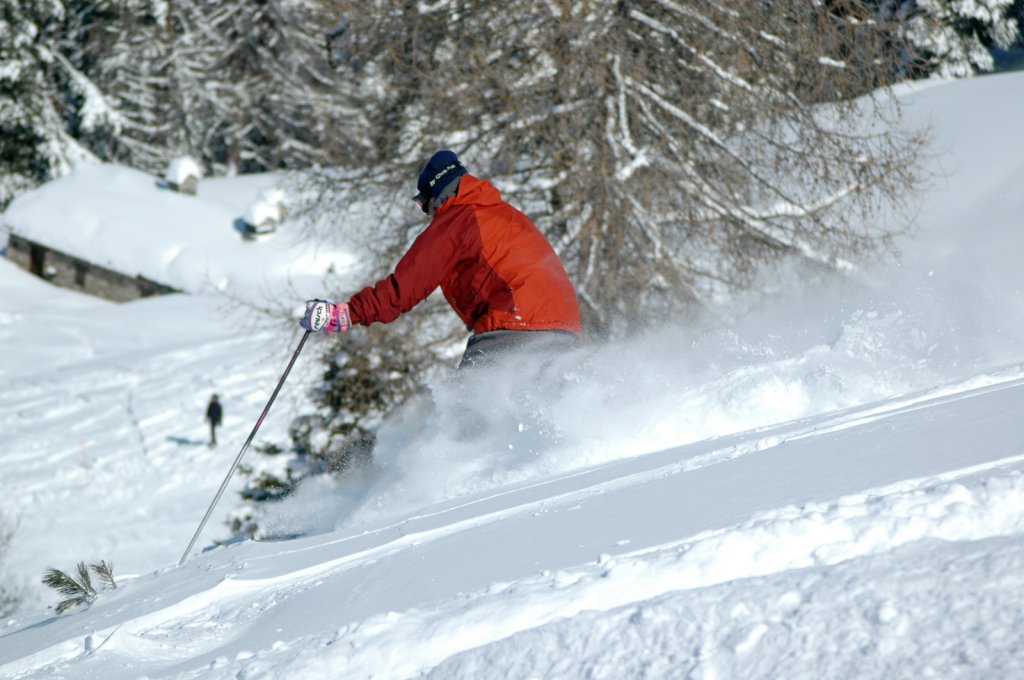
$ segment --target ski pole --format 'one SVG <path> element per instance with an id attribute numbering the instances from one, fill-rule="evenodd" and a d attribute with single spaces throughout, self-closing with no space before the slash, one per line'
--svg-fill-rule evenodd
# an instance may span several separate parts
<path id="1" fill-rule="evenodd" d="M 302 337 L 277 385 L 263 411 L 250 434 L 235 459 L 227 475 L 224 479 L 218 491 L 180 560 L 178 566 L 183 565 L 226 488 L 242 458 L 250 445 L 292 368 L 311 331 L 306 331 Z"/>

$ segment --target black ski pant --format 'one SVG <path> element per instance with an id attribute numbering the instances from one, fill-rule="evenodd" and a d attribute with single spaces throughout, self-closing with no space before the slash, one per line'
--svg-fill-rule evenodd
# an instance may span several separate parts
<path id="1" fill-rule="evenodd" d="M 553 330 L 531 331 L 498 330 L 473 335 L 469 340 L 459 365 L 460 370 L 473 367 L 490 365 L 513 357 L 544 362 L 577 348 L 579 344 L 579 337 L 568 331 Z"/>

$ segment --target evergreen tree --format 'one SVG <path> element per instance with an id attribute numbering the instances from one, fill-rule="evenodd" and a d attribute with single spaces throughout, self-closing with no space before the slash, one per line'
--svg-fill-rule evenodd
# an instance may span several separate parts
<path id="1" fill-rule="evenodd" d="M 991 71 L 994 66 L 992 47 L 1007 48 L 1020 40 L 1020 0 L 978 0 L 970 2 L 955 0 L 884 0 L 878 3 L 878 12 L 884 17 L 899 17 L 899 24 L 904 30 L 909 48 L 906 53 L 907 73 L 910 77 L 927 77 L 933 75 L 944 77 L 966 77 L 978 72 Z"/>
<path id="2" fill-rule="evenodd" d="M 209 110 L 216 115 L 209 121 L 202 150 L 206 158 L 225 164 L 232 173 L 284 168 L 303 168 L 320 163 L 344 163 L 360 145 L 360 124 L 367 125 L 359 111 L 344 104 L 324 52 L 324 24 L 317 5 L 279 0 L 258 0 L 249 2 L 205 4 L 200 15 L 210 28 L 202 35 L 208 39 L 196 45 L 209 55 L 204 67 Z"/>
<path id="3" fill-rule="evenodd" d="M 68 12 L 61 46 L 69 61 L 89 76 L 105 94 L 112 110 L 117 111 L 118 127 L 112 134 L 91 134 L 75 131 L 98 157 L 154 172 L 162 171 L 169 155 L 182 148 L 180 129 L 172 115 L 176 97 L 168 75 L 172 39 L 170 4 L 165 0 L 123 0 L 119 2 L 78 0 L 66 2 Z"/>
<path id="4" fill-rule="evenodd" d="M 88 155 L 68 130 L 68 119 L 77 118 L 82 129 L 92 129 L 109 123 L 102 95 L 63 56 L 56 47 L 64 16 L 63 4 L 55 0 L 0 0 L 0 208 L 6 205 L 15 195 L 48 179 L 65 173 L 73 162 Z"/>

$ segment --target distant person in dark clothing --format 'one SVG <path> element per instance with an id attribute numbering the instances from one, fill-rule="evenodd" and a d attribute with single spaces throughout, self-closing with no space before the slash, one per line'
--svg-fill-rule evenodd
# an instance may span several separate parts
<path id="1" fill-rule="evenodd" d="M 221 424 L 223 412 L 216 393 L 210 399 L 206 413 L 206 418 L 210 424 L 210 441 L 209 446 L 214 446 L 217 444 L 216 437 L 216 428 Z"/>

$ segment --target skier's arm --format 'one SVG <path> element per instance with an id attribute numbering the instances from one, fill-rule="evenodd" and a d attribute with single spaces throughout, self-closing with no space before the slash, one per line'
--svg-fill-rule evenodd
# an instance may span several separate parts
<path id="1" fill-rule="evenodd" d="M 374 285 L 365 288 L 354 295 L 348 302 L 353 323 L 366 326 L 374 322 L 390 323 L 428 297 L 441 283 L 444 277 L 454 266 L 463 255 L 461 245 L 465 230 L 472 228 L 476 221 L 474 212 L 470 207 L 455 206 L 434 221 L 415 241 L 396 266 L 394 272 Z"/>

